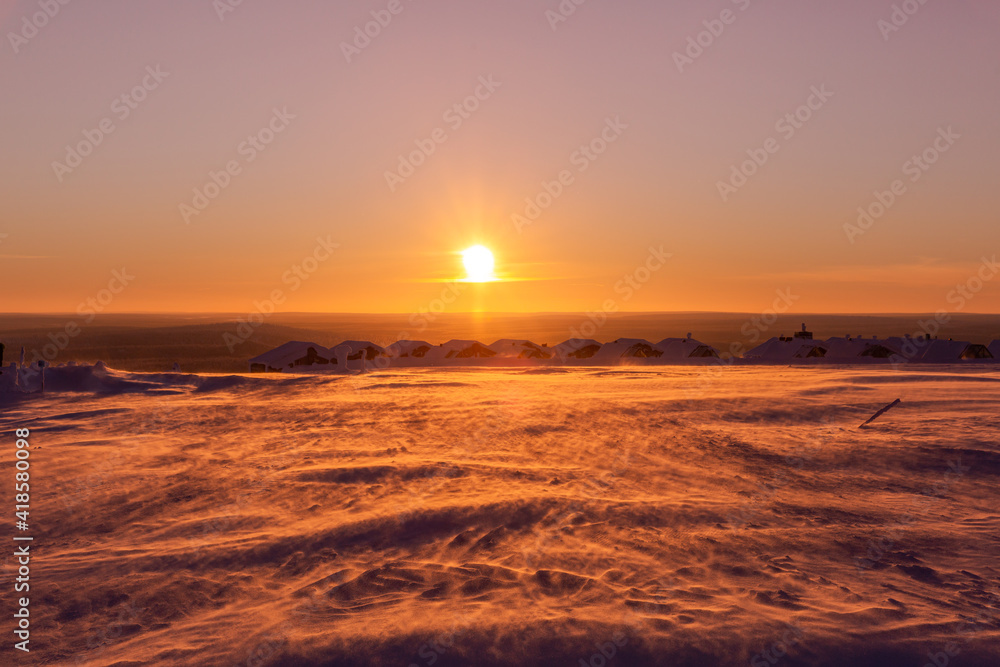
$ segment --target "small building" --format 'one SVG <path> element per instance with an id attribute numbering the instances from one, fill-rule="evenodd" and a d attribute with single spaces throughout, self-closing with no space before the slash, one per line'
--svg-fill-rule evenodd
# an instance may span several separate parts
<path id="1" fill-rule="evenodd" d="M 684 338 L 667 338 L 656 344 L 655 348 L 662 352 L 661 360 L 678 362 L 696 359 L 716 359 L 720 358 L 718 350 L 711 346 L 694 339 L 690 333 Z"/>
<path id="2" fill-rule="evenodd" d="M 942 340 L 922 335 L 914 337 L 909 336 L 889 338 L 887 342 L 891 347 L 897 350 L 899 356 L 895 359 L 914 363 L 959 363 L 978 360 L 991 360 L 999 358 L 989 346 L 962 341 L 948 340 Z"/>
<path id="3" fill-rule="evenodd" d="M 553 355 L 552 351 L 546 346 L 536 344 L 528 340 L 500 339 L 487 347 L 494 352 L 500 357 L 510 357 L 524 359 L 550 359 Z"/>
<path id="4" fill-rule="evenodd" d="M 492 358 L 496 356 L 496 352 L 477 341 L 467 340 L 451 340 L 429 351 L 426 356 L 428 360 L 469 359 L 477 359 Z"/>
<path id="5" fill-rule="evenodd" d="M 562 360 L 573 359 L 579 360 L 592 358 L 600 351 L 602 344 L 596 340 L 590 339 L 570 339 L 557 345 L 553 349 L 557 357 Z"/>
<path id="6" fill-rule="evenodd" d="M 395 359 L 405 359 L 409 358 L 418 359 L 422 359 L 434 346 L 424 341 L 399 340 L 389 345 L 385 349 L 385 354 L 389 357 Z"/>
<path id="7" fill-rule="evenodd" d="M 341 356 L 347 347 L 347 361 L 361 360 L 363 358 L 368 361 L 387 356 L 385 349 L 369 341 L 357 341 L 349 340 L 332 347 L 331 350 L 335 356 Z"/>
<path id="8" fill-rule="evenodd" d="M 779 336 L 770 339 L 745 353 L 742 358 L 747 360 L 768 363 L 790 363 L 800 360 L 825 358 L 828 351 L 827 347 L 819 342 L 809 339 Z"/>
<path id="9" fill-rule="evenodd" d="M 900 357 L 900 350 L 887 341 L 880 341 L 877 337 L 849 336 L 831 338 L 823 343 L 826 350 L 824 358 L 835 363 L 862 363 L 880 360 L 888 361 Z"/>
<path id="10" fill-rule="evenodd" d="M 907 362 L 919 362 L 927 350 L 933 340 L 929 337 L 920 336 L 914 337 L 908 335 L 901 337 L 888 337 L 884 343 L 892 349 L 897 351 L 897 355 L 891 359 L 896 363 Z"/>
<path id="11" fill-rule="evenodd" d="M 796 332 L 791 337 L 780 336 L 772 338 L 745 353 L 742 358 L 748 360 L 770 363 L 793 363 L 799 360 L 810 360 L 823 359 L 829 356 L 830 346 L 814 340 L 813 333 L 807 329 L 807 325 L 803 323 L 800 331 Z"/>
<path id="12" fill-rule="evenodd" d="M 595 354 L 594 359 L 600 361 L 606 361 L 622 359 L 656 359 L 663 356 L 663 352 L 652 343 L 644 339 L 633 339 L 624 338 L 604 344 L 599 351 Z"/>
<path id="13" fill-rule="evenodd" d="M 924 352 L 919 359 L 919 363 L 959 363 L 968 361 L 993 359 L 994 357 L 986 345 L 975 344 L 964 341 L 944 340 L 930 340 Z"/>
<path id="14" fill-rule="evenodd" d="M 315 366 L 336 365 L 337 361 L 330 350 L 316 343 L 295 341 L 286 343 L 249 360 L 249 372 L 254 373 L 277 372 L 288 372 L 298 368 Z"/>

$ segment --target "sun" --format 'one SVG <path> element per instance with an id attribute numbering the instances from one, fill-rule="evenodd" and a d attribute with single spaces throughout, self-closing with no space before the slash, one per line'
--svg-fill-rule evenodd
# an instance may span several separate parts
<path id="1" fill-rule="evenodd" d="M 495 261 L 492 252 L 487 248 L 481 245 L 477 245 L 462 251 L 463 263 L 467 273 L 466 282 L 490 282 L 496 280 L 494 273 Z"/>

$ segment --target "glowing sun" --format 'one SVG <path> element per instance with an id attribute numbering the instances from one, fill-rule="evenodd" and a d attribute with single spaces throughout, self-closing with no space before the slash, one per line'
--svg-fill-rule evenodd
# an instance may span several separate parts
<path id="1" fill-rule="evenodd" d="M 477 245 L 462 251 L 463 263 L 467 273 L 466 282 L 490 282 L 496 280 L 494 273 L 495 262 L 492 252 L 487 248 L 481 245 Z"/>

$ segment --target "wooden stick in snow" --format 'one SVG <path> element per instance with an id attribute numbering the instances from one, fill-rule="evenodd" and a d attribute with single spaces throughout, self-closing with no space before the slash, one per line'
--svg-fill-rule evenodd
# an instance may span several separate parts
<path id="1" fill-rule="evenodd" d="M 896 399 L 895 401 L 876 412 L 873 416 L 858 428 L 865 428 L 869 424 L 874 421 L 888 411 L 894 407 L 901 403 L 901 399 Z"/>

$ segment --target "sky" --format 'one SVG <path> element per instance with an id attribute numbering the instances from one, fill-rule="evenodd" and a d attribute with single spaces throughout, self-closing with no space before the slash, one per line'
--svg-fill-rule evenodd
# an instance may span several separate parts
<path id="1" fill-rule="evenodd" d="M 654 1 L 650 0 L 369 0 L 355 2 L 192 0 L 69 2 L 0 0 L 0 248 L 1 312 L 74 312 L 89 299 L 104 312 L 397 312 L 693 311 L 762 312 L 784 298 L 802 313 L 1000 312 L 997 158 L 1000 153 L 1000 4 L 991 1 L 771 0 Z M 479 243 L 493 250 L 498 280 L 483 284 L 453 283 L 465 275 L 459 251 Z"/>

